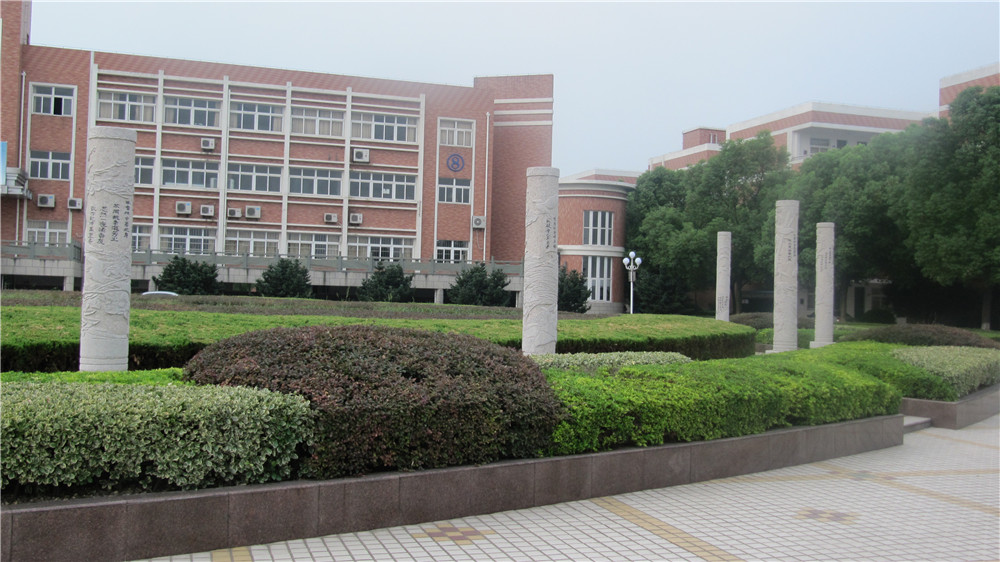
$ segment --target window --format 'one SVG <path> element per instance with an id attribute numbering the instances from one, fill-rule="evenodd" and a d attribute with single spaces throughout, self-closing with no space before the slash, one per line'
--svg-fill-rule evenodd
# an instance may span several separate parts
<path id="1" fill-rule="evenodd" d="M 51 245 L 68 244 L 68 223 L 64 221 L 27 220 L 27 241 L 33 243 L 39 243 L 47 246 Z"/>
<path id="2" fill-rule="evenodd" d="M 712 144 L 718 144 L 719 140 L 718 135 L 717 133 L 709 133 L 709 143 Z"/>
<path id="3" fill-rule="evenodd" d="M 165 107 L 164 122 L 168 124 L 209 127 L 217 127 L 219 122 L 220 102 L 213 100 L 165 96 L 164 101 Z"/>
<path id="4" fill-rule="evenodd" d="M 415 200 L 415 191 L 416 175 L 411 175 L 365 172 L 351 172 L 350 193 L 351 197 L 409 200 Z"/>
<path id="5" fill-rule="evenodd" d="M 820 138 L 810 138 L 810 154 L 815 154 L 828 151 L 830 147 L 830 139 Z"/>
<path id="6" fill-rule="evenodd" d="M 280 192 L 280 185 L 281 167 L 277 166 L 246 164 L 229 164 L 228 184 L 229 190 L 272 192 Z"/>
<path id="7" fill-rule="evenodd" d="M 283 107 L 264 104 L 236 102 L 231 103 L 230 128 L 237 129 L 267 131 L 282 131 L 282 121 Z"/>
<path id="8" fill-rule="evenodd" d="M 613 213 L 609 211 L 584 211 L 583 232 L 583 245 L 591 245 L 612 246 L 613 219 Z"/>
<path id="9" fill-rule="evenodd" d="M 291 132 L 295 134 L 342 137 L 343 133 L 344 111 L 325 110 L 317 108 L 291 107 Z"/>
<path id="10" fill-rule="evenodd" d="M 290 170 L 290 192 L 294 194 L 313 195 L 326 195 L 339 196 L 341 189 L 341 178 L 342 174 L 340 170 L 300 168 L 293 167 Z"/>
<path id="11" fill-rule="evenodd" d="M 473 140 L 473 122 L 448 119 L 442 119 L 440 122 L 439 140 L 441 145 L 465 147 L 471 147 Z"/>
<path id="12" fill-rule="evenodd" d="M 153 169 L 155 161 L 153 157 L 143 157 L 135 156 L 135 184 L 140 185 L 152 185 L 153 181 Z"/>
<path id="13" fill-rule="evenodd" d="M 45 179 L 70 180 L 70 153 L 42 151 L 36 151 L 32 150 L 30 153 L 30 177 L 36 179 Z"/>
<path id="14" fill-rule="evenodd" d="M 163 158 L 162 163 L 162 186 L 179 186 L 217 188 L 219 163 L 215 162 L 180 160 Z"/>
<path id="15" fill-rule="evenodd" d="M 214 252 L 215 246 L 215 229 L 179 227 L 167 227 L 160 227 L 160 250 L 166 253 L 183 255 L 188 254 L 208 254 Z"/>
<path id="16" fill-rule="evenodd" d="M 469 245 L 468 241 L 438 240 L 436 246 L 436 258 L 438 261 L 455 263 L 466 262 L 469 258 Z"/>
<path id="17" fill-rule="evenodd" d="M 470 190 L 471 180 L 467 179 L 445 178 L 439 178 L 438 185 L 438 201 L 445 203 L 463 203 L 468 204 L 470 201 Z"/>
<path id="18" fill-rule="evenodd" d="M 98 95 L 98 118 L 103 119 L 143 122 L 154 122 L 154 115 L 156 99 L 156 95 L 125 92 L 100 91 Z"/>
<path id="19" fill-rule="evenodd" d="M 352 137 L 362 139 L 407 142 L 416 142 L 416 130 L 417 118 L 403 116 L 367 113 L 355 113 L 352 119 Z"/>
<path id="20" fill-rule="evenodd" d="M 324 258 L 339 256 L 339 235 L 319 234 L 310 233 L 288 232 L 288 253 L 290 257 L 297 258 Z"/>
<path id="21" fill-rule="evenodd" d="M 366 236 L 348 236 L 348 256 L 354 258 L 370 258 L 378 260 L 391 260 L 410 259 L 412 255 L 413 238 Z"/>
<path id="22" fill-rule="evenodd" d="M 33 86 L 33 97 L 32 112 L 38 114 L 68 116 L 73 115 L 74 89 L 71 87 L 45 86 Z"/>
<path id="23" fill-rule="evenodd" d="M 586 285 L 591 291 L 590 300 L 596 301 L 609 302 L 612 300 L 611 292 L 612 258 L 608 257 L 588 256 L 583 256 L 583 269 L 582 274 L 586 281 Z"/>
<path id="24" fill-rule="evenodd" d="M 277 256 L 279 233 L 274 231 L 258 231 L 230 229 L 226 231 L 225 253 L 231 255 L 247 255 L 261 257 Z"/>
<path id="25" fill-rule="evenodd" d="M 837 140 L 836 145 L 837 149 L 843 148 L 847 146 L 847 141 L 845 140 Z"/>
<path id="26" fill-rule="evenodd" d="M 151 225 L 142 225 L 132 224 L 132 252 L 144 252 L 150 248 L 151 233 L 152 227 Z"/>

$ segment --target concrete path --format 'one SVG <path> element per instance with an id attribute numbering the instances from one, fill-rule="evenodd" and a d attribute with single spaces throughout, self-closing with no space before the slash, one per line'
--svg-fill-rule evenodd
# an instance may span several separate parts
<path id="1" fill-rule="evenodd" d="M 750 475 L 537 508 L 414 525 L 154 559 L 158 561 L 369 561 L 392 560 L 431 561 L 531 561 L 748 560 L 810 561 L 821 560 L 956 561 L 1000 560 L 1000 417 L 995 417 L 958 431 L 928 428 L 906 434 L 903 446 L 837 459 Z"/>

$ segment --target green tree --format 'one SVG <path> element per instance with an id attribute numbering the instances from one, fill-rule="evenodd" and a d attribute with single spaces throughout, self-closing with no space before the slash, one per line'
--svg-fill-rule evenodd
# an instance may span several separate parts
<path id="1" fill-rule="evenodd" d="M 587 287 L 586 280 L 581 273 L 575 270 L 570 271 L 566 265 L 562 265 L 559 270 L 558 291 L 558 310 L 568 312 L 584 313 L 589 310 L 590 306 L 588 301 L 591 295 L 591 289 Z"/>
<path id="2" fill-rule="evenodd" d="M 206 262 L 200 262 L 189 260 L 181 256 L 174 255 L 164 268 L 160 276 L 153 276 L 152 278 L 158 290 L 169 291 L 184 295 L 211 295 L 220 294 L 222 289 L 221 283 L 217 280 L 218 272 L 217 267 Z"/>
<path id="3" fill-rule="evenodd" d="M 256 283 L 256 290 L 261 296 L 272 297 L 308 298 L 312 296 L 312 291 L 308 269 L 297 260 L 281 258 L 266 269 Z"/>
<path id="4" fill-rule="evenodd" d="M 511 294 L 505 289 L 510 282 L 505 273 L 500 268 L 488 273 L 485 263 L 479 263 L 470 268 L 464 270 L 457 275 L 455 281 L 448 290 L 448 296 L 451 303 L 458 304 L 488 306 L 509 306 Z"/>
<path id="5" fill-rule="evenodd" d="M 391 302 L 409 302 L 413 300 L 414 291 L 412 284 L 413 274 L 406 275 L 401 265 L 395 263 L 387 265 L 379 262 L 370 276 L 362 282 L 359 292 L 359 298 L 364 301 Z"/>

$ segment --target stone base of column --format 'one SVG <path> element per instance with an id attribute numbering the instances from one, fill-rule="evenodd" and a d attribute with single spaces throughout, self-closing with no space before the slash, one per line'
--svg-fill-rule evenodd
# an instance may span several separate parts
<path id="1" fill-rule="evenodd" d="M 820 348 L 826 346 L 831 345 L 835 342 L 829 342 L 811 341 L 810 344 L 810 349 Z"/>

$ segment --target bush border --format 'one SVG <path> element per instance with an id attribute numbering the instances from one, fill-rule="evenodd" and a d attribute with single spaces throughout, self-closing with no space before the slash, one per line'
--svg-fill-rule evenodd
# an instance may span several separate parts
<path id="1" fill-rule="evenodd" d="M 905 415 L 930 418 L 932 426 L 953 430 L 960 429 L 989 418 L 1000 413 L 1000 383 L 975 392 L 954 402 L 938 401 L 903 397 L 899 412 Z"/>
<path id="2" fill-rule="evenodd" d="M 550 458 L 505 461 L 493 464 L 411 472 L 396 472 L 357 478 L 320 481 L 299 481 L 184 492 L 171 492 L 9 505 L 0 512 L 0 561 L 43 559 L 132 560 L 421 523 L 540 506 L 698 482 L 810 463 L 903 444 L 903 415 L 898 414 L 817 426 L 785 428 L 743 437 Z"/>

